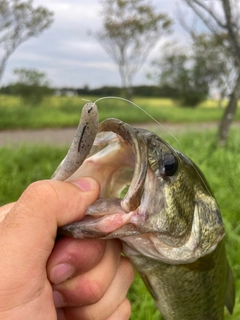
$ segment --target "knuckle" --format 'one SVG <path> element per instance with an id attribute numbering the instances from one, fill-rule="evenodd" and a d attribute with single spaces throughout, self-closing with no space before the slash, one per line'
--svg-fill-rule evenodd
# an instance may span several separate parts
<path id="1" fill-rule="evenodd" d="M 121 257 L 121 261 L 119 271 L 120 272 L 122 277 L 124 277 L 125 281 L 127 280 L 129 281 L 129 285 L 133 282 L 134 278 L 134 269 L 130 261 L 125 257 Z"/>
<path id="2" fill-rule="evenodd" d="M 45 180 L 41 180 L 43 181 L 37 181 L 30 184 L 24 192 L 23 195 L 24 198 L 27 197 L 36 201 L 36 199 L 40 199 L 41 200 L 44 198 L 48 198 L 52 196 L 52 195 L 56 195 L 56 191 L 51 181 Z"/>
<path id="3" fill-rule="evenodd" d="M 130 318 L 131 314 L 131 306 L 130 302 L 126 297 L 125 300 L 123 302 L 123 306 L 122 311 L 123 309 L 122 314 L 123 312 L 122 316 L 122 319 L 124 320 L 128 320 Z"/>
<path id="4" fill-rule="evenodd" d="M 52 182 L 47 180 L 39 181 L 33 183 L 28 186 L 19 199 L 16 203 L 15 210 L 22 212 L 25 216 L 29 215 L 43 218 L 52 221 L 52 216 L 44 213 L 47 213 L 43 210 L 53 211 L 51 210 L 56 210 L 61 207 L 61 203 L 56 187 Z"/>
<path id="5" fill-rule="evenodd" d="M 84 310 L 81 315 L 81 320 L 94 320 L 96 319 L 101 320 L 101 311 L 98 312 L 98 309 L 97 312 L 94 308 L 94 310 L 91 308 L 84 308 Z M 96 315 L 98 315 L 97 319 L 96 316 Z"/>
<path id="6" fill-rule="evenodd" d="M 95 280 L 89 284 L 89 302 L 92 304 L 97 303 L 103 297 L 104 293 L 103 287 L 100 282 L 99 282 Z"/>

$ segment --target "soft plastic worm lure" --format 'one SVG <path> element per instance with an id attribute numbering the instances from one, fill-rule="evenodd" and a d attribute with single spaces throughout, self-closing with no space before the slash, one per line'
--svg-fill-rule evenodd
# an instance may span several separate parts
<path id="1" fill-rule="evenodd" d="M 81 165 L 89 153 L 98 130 L 98 111 L 97 107 L 95 103 L 88 103 L 84 105 L 77 130 L 72 143 L 68 152 L 66 156 L 60 164 L 54 173 L 52 177 L 53 180 L 58 180 L 63 181 L 69 178 Z"/>

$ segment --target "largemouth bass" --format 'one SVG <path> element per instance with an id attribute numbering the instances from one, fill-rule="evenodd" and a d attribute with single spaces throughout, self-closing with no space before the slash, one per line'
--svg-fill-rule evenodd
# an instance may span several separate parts
<path id="1" fill-rule="evenodd" d="M 124 254 L 128 257 L 140 274 L 165 320 L 224 320 L 224 304 L 232 314 L 234 305 L 235 293 L 232 275 L 226 256 L 224 241 L 224 228 L 218 205 L 205 178 L 197 166 L 183 154 L 175 149 L 155 134 L 147 130 L 135 128 L 117 119 L 106 119 L 98 125 L 98 113 L 96 104 L 89 103 L 84 106 L 79 126 L 69 151 L 51 179 L 71 181 L 82 176 L 91 176 L 98 180 L 101 186 L 100 198 L 87 209 L 86 216 L 82 221 L 70 224 L 60 229 L 60 233 L 78 238 L 97 238 L 106 239 L 117 238 L 121 240 Z"/>

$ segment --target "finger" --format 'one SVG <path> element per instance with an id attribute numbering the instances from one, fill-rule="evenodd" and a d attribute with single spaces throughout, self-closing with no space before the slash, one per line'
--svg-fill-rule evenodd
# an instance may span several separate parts
<path id="1" fill-rule="evenodd" d="M 130 318 L 131 312 L 131 305 L 128 299 L 126 297 L 124 300 L 118 307 L 111 316 L 106 319 L 109 320 L 127 320 Z M 57 320 L 67 320 L 67 319 L 63 310 L 61 309 L 57 309 Z M 89 320 L 96 319 L 94 318 L 90 318 L 92 317 L 91 314 Z M 77 320 L 80 318 L 69 318 L 73 320 L 75 319 Z"/>
<path id="2" fill-rule="evenodd" d="M 87 305 L 95 303 L 100 300 L 107 290 L 111 284 L 117 272 L 119 266 L 120 260 L 121 246 L 119 240 L 108 240 L 106 245 L 106 249 L 103 257 L 96 267 L 85 273 L 79 275 L 75 277 L 69 279 L 65 282 L 58 285 L 53 286 L 54 291 L 56 291 L 60 294 L 62 298 L 62 303 L 56 307 L 69 306 L 76 307 L 80 305 Z"/>
<path id="3" fill-rule="evenodd" d="M 87 239 L 76 239 L 68 237 L 64 237 L 56 243 L 54 248 L 48 261 L 47 269 L 48 277 L 52 283 L 57 284 L 63 282 L 69 278 L 86 272 L 95 267 L 100 261 L 103 257 L 105 250 L 107 242 L 105 240 Z"/>
<path id="4" fill-rule="evenodd" d="M 0 224 L 2 221 L 9 212 L 13 207 L 15 203 L 13 202 L 14 203 L 10 203 L 0 207 Z"/>
<path id="5" fill-rule="evenodd" d="M 57 227 L 82 218 L 86 209 L 98 196 L 99 188 L 98 184 L 94 179 L 88 178 L 83 178 L 74 183 L 55 181 L 40 181 L 29 186 L 12 208 L 0 225 L 0 238 L 2 244 L 0 248 L 0 256 L 5 256 L 1 261 L 0 274 L 6 270 L 9 274 L 13 273 L 16 278 L 18 274 L 27 278 L 29 271 L 42 272 L 43 268 L 45 269 L 46 263 L 54 245 Z M 16 267 L 13 263 L 12 256 L 18 263 L 18 272 L 16 275 Z M 11 254 L 6 255 L 5 253 L 11 251 Z"/>
<path id="6" fill-rule="evenodd" d="M 126 297 L 122 303 L 121 303 L 117 309 L 107 320 L 128 320 L 130 318 L 131 312 L 131 305 L 128 299 Z"/>
<path id="7" fill-rule="evenodd" d="M 120 265 L 117 273 L 109 288 L 101 300 L 94 304 L 87 306 L 80 307 L 76 308 L 62 308 L 66 319 L 75 319 L 88 320 L 93 319 L 104 320 L 110 318 L 116 311 L 118 315 L 125 310 L 124 314 L 130 312 L 129 307 L 125 301 L 126 305 L 120 307 L 125 300 L 127 292 L 133 280 L 134 275 L 132 266 L 127 259 L 122 257 Z"/>

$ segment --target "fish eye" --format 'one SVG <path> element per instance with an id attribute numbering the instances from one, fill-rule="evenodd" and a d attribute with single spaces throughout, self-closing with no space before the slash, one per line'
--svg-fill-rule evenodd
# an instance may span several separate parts
<path id="1" fill-rule="evenodd" d="M 178 168 L 178 160 L 173 154 L 169 153 L 165 153 L 160 161 L 160 171 L 162 175 L 167 176 L 172 176 L 177 172 Z"/>

